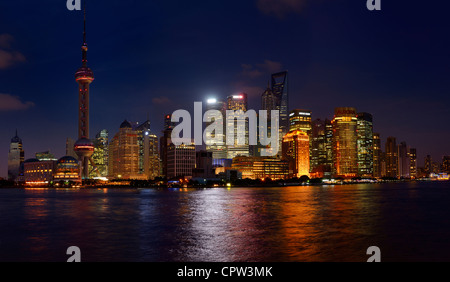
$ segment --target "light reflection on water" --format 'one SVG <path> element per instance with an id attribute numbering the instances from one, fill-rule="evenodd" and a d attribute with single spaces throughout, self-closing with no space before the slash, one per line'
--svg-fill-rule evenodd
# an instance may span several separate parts
<path id="1" fill-rule="evenodd" d="M 71 246 L 80 246 L 83 261 L 262 261 L 266 262 L 283 261 L 365 261 L 367 247 L 376 245 L 382 249 L 382 260 L 419 261 L 450 261 L 450 244 L 447 239 L 450 234 L 449 210 L 450 192 L 448 183 L 414 183 L 384 185 L 376 184 L 309 187 L 208 189 L 175 189 L 167 190 L 145 189 L 97 189 L 57 190 L 41 189 L 33 190 L 11 189 L 0 190 L 0 261 L 67 261 L 66 249 Z"/>

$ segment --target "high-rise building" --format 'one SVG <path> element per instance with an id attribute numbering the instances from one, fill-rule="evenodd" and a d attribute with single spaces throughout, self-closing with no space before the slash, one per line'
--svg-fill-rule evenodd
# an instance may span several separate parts
<path id="1" fill-rule="evenodd" d="M 191 144 L 187 144 L 177 145 L 170 143 L 167 148 L 167 179 L 180 178 L 188 178 L 193 176 L 193 170 L 196 165 L 196 155 L 195 144 L 192 140 Z"/>
<path id="2" fill-rule="evenodd" d="M 441 171 L 444 173 L 450 174 L 450 156 L 443 156 L 442 166 L 441 167 Z"/>
<path id="3" fill-rule="evenodd" d="M 326 166 L 328 171 L 331 169 L 332 161 L 331 153 L 329 154 L 327 150 L 331 150 L 331 146 L 327 143 L 330 142 L 331 144 L 331 138 L 327 138 L 327 124 L 328 120 L 317 119 L 312 122 L 311 140 L 310 143 L 311 144 L 310 153 L 310 158 L 311 170 L 312 172 L 320 167 Z"/>
<path id="4" fill-rule="evenodd" d="M 94 80 L 94 73 L 87 65 L 87 53 L 88 49 L 86 41 L 86 11 L 84 8 L 84 23 L 82 52 L 82 66 L 75 72 L 75 79 L 79 87 L 79 105 L 78 110 L 79 114 L 78 121 L 78 140 L 74 145 L 74 150 L 78 156 L 82 166 L 82 177 L 86 179 L 89 177 L 89 164 L 91 157 L 94 152 L 94 145 L 89 138 L 89 86 Z"/>
<path id="5" fill-rule="evenodd" d="M 289 99 L 288 92 L 288 74 L 287 70 L 282 72 L 276 73 L 271 75 L 272 83 L 272 91 L 275 96 L 277 101 L 276 108 L 279 112 L 280 118 L 279 122 L 280 134 L 280 140 L 282 140 L 285 135 L 289 132 L 289 108 L 288 97 Z"/>
<path id="6" fill-rule="evenodd" d="M 411 163 L 409 149 L 405 142 L 402 142 L 397 146 L 398 150 L 398 173 L 397 177 L 401 179 L 404 178 L 409 178 L 411 177 L 410 173 Z"/>
<path id="7" fill-rule="evenodd" d="M 136 130 L 138 136 L 139 156 L 139 173 L 143 178 L 152 179 L 160 176 L 160 172 L 161 168 L 159 153 L 159 145 L 157 136 L 151 132 L 150 127 L 150 121 L 148 120 L 137 126 L 135 130 Z"/>
<path id="8" fill-rule="evenodd" d="M 266 110 L 268 113 L 268 117 L 270 117 L 270 114 L 272 110 L 279 110 L 278 104 L 278 99 L 272 90 L 270 86 L 270 81 L 267 88 L 262 95 L 262 101 L 261 106 L 262 110 Z"/>
<path id="9" fill-rule="evenodd" d="M 97 177 L 108 177 L 108 161 L 109 153 L 108 149 L 109 145 L 109 132 L 105 129 L 97 133 L 95 139 L 93 140 L 94 146 L 94 152 L 92 156 L 93 164 L 94 162 L 95 167 L 90 166 L 90 178 Z"/>
<path id="10" fill-rule="evenodd" d="M 359 176 L 366 177 L 373 177 L 373 149 L 373 119 L 371 114 L 367 113 L 357 113 L 357 140 L 358 162 L 358 172 Z"/>
<path id="11" fill-rule="evenodd" d="M 162 168 L 162 175 L 163 177 L 167 177 L 168 170 L 167 165 L 167 154 L 168 146 L 172 143 L 171 138 L 172 131 L 175 125 L 174 124 L 171 120 L 171 116 L 172 115 L 168 114 L 164 116 L 164 126 L 163 135 L 160 139 L 160 153 Z"/>
<path id="12" fill-rule="evenodd" d="M 206 149 L 207 151 L 212 153 L 213 160 L 226 159 L 227 157 L 227 149 L 225 135 L 226 132 L 225 121 L 227 106 L 225 102 L 218 100 L 214 98 L 207 99 L 206 111 L 215 110 L 220 112 L 221 114 L 218 120 L 212 119 L 211 116 L 207 115 L 208 118 L 211 118 L 211 122 L 208 122 L 204 125 L 207 127 L 214 123 L 221 125 L 222 133 L 214 131 L 210 133 L 207 133 L 205 141 Z M 223 144 L 218 144 L 212 140 L 220 140 Z"/>
<path id="13" fill-rule="evenodd" d="M 373 177 L 377 178 L 382 177 L 381 168 L 381 162 L 382 156 L 381 143 L 380 134 L 378 133 L 374 133 L 373 136 Z"/>
<path id="14" fill-rule="evenodd" d="M 21 164 L 24 162 L 24 155 L 23 144 L 21 138 L 18 137 L 17 131 L 16 129 L 16 134 L 11 140 L 8 156 L 8 180 L 13 181 L 15 181 L 19 175 L 20 171 Z"/>
<path id="15" fill-rule="evenodd" d="M 109 144 L 109 158 L 108 171 L 109 177 L 127 179 L 142 179 L 143 177 L 139 173 L 139 152 L 138 135 L 136 130 L 134 130 L 131 123 L 125 120 L 121 125 L 118 133 L 115 134 Z"/>
<path id="16" fill-rule="evenodd" d="M 289 162 L 289 177 L 295 177 L 308 176 L 309 178 L 310 172 L 309 144 L 310 144 L 308 135 L 304 132 L 299 130 L 294 130 L 285 135 L 283 139 L 282 150 L 282 159 Z"/>
<path id="17" fill-rule="evenodd" d="M 71 138 L 67 138 L 66 141 L 66 145 L 65 150 L 66 154 L 64 155 L 69 156 L 70 156 L 76 159 L 78 159 L 78 157 L 74 150 L 75 140 Z"/>
<path id="18" fill-rule="evenodd" d="M 412 178 L 416 178 L 418 177 L 417 162 L 417 150 L 414 148 L 409 148 L 410 167 L 410 177 Z"/>
<path id="19" fill-rule="evenodd" d="M 386 175 L 387 177 L 396 178 L 398 177 L 398 150 L 395 137 L 388 137 L 385 146 L 385 151 L 386 171 Z"/>
<path id="20" fill-rule="evenodd" d="M 358 158 L 357 143 L 357 113 L 355 108 L 347 107 L 335 108 L 335 115 L 332 121 L 333 131 L 333 172 L 336 177 L 350 178 L 358 176 L 358 169 L 357 162 Z"/>
<path id="21" fill-rule="evenodd" d="M 424 165 L 424 171 L 427 176 L 431 173 L 432 173 L 432 161 L 433 163 L 431 155 L 427 155 L 425 158 Z"/>
<path id="22" fill-rule="evenodd" d="M 238 118 L 232 119 L 226 119 L 227 128 L 232 127 L 234 131 L 234 145 L 227 145 L 227 158 L 232 159 L 237 156 L 250 156 L 249 139 L 249 123 L 248 119 L 242 120 Z M 245 114 L 248 109 L 247 96 L 246 92 L 241 94 L 228 96 L 227 101 L 227 110 L 232 111 L 237 111 L 242 110 Z M 241 132 L 245 132 L 245 144 L 238 144 L 238 133 L 243 133 Z M 245 127 L 240 128 L 239 124 L 243 124 Z M 227 132 L 226 135 L 231 134 Z"/>

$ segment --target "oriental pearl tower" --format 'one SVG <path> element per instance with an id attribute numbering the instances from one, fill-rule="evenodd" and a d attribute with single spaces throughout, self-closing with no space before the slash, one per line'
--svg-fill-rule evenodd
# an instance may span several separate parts
<path id="1" fill-rule="evenodd" d="M 83 44 L 81 48 L 82 52 L 82 66 L 75 72 L 75 79 L 79 86 L 79 108 L 78 131 L 78 139 L 74 146 L 74 150 L 78 156 L 82 166 L 81 170 L 83 179 L 89 179 L 89 163 L 94 151 L 94 144 L 89 138 L 89 85 L 94 81 L 94 75 L 92 70 L 87 65 L 87 53 L 88 49 L 86 41 L 86 10 L 84 6 L 84 21 L 83 40 Z"/>

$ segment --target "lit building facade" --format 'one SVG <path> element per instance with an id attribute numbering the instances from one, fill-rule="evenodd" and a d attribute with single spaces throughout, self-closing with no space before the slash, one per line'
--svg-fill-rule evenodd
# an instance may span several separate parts
<path id="1" fill-rule="evenodd" d="M 168 169 L 167 154 L 169 145 L 172 143 L 171 138 L 171 134 L 173 129 L 175 125 L 174 124 L 171 120 L 171 116 L 172 115 L 168 114 L 164 116 L 164 126 L 163 135 L 160 139 L 160 154 L 162 169 L 161 168 L 161 173 L 163 177 L 167 177 L 168 173 Z"/>
<path id="2" fill-rule="evenodd" d="M 90 165 L 90 178 L 97 177 L 108 177 L 108 173 L 109 143 L 109 132 L 105 129 L 98 133 L 93 141 L 94 145 L 94 152 L 92 156 L 93 164 L 94 162 L 95 168 Z"/>
<path id="3" fill-rule="evenodd" d="M 289 162 L 275 157 L 265 157 L 249 156 L 251 157 L 243 156 L 238 156 L 233 159 L 232 164 L 232 169 L 239 171 L 242 175 L 242 179 L 259 179 L 263 180 L 267 178 L 274 180 L 283 179 L 287 179 L 289 175 Z"/>
<path id="4" fill-rule="evenodd" d="M 190 144 L 177 145 L 170 143 L 167 148 L 167 179 L 180 178 L 191 178 L 193 175 L 193 170 L 196 165 L 196 151 L 194 141 Z"/>
<path id="5" fill-rule="evenodd" d="M 232 127 L 234 136 L 234 145 L 227 145 L 227 158 L 232 159 L 237 156 L 250 156 L 249 135 L 249 123 L 248 119 L 242 120 L 238 118 L 231 118 L 226 120 L 227 129 Z M 241 94 L 228 96 L 227 101 L 227 111 L 237 111 L 242 110 L 245 114 L 248 109 L 247 96 L 246 92 Z M 245 144 L 238 144 L 238 132 L 243 132 L 241 131 L 245 131 Z M 239 126 L 239 124 L 245 124 L 241 129 Z"/>
<path id="6" fill-rule="evenodd" d="M 362 177 L 373 177 L 373 146 L 373 118 L 371 114 L 367 113 L 357 113 L 357 142 L 358 164 L 358 175 Z"/>
<path id="7" fill-rule="evenodd" d="M 25 185 L 30 186 L 44 186 L 49 184 L 53 180 L 53 176 L 56 164 L 56 161 L 41 161 L 37 159 L 29 159 L 24 162 L 24 179 Z M 78 166 L 78 161 L 77 164 Z"/>
<path id="8" fill-rule="evenodd" d="M 133 179 L 141 179 L 142 177 L 139 173 L 139 154 L 138 133 L 133 128 L 130 122 L 125 120 L 121 125 L 117 134 L 112 139 L 109 144 L 109 155 L 108 174 L 110 178 Z"/>
<path id="9" fill-rule="evenodd" d="M 214 98 L 207 99 L 206 111 L 214 110 L 219 111 L 221 115 L 218 120 L 211 119 L 211 122 L 208 122 L 204 125 L 207 127 L 214 123 L 219 124 L 223 132 L 218 132 L 214 131 L 212 132 L 208 132 L 205 139 L 206 150 L 212 153 L 212 158 L 216 160 L 221 159 L 227 159 L 227 149 L 225 135 L 226 132 L 225 121 L 227 107 L 227 103 L 223 101 L 218 100 Z M 222 144 L 218 144 L 212 141 L 215 140 L 220 140 Z M 206 115 L 207 118 L 212 118 L 208 115 Z"/>
<path id="10" fill-rule="evenodd" d="M 289 178 L 295 177 L 308 176 L 309 178 L 310 172 L 309 142 L 310 143 L 308 135 L 304 132 L 299 130 L 294 130 L 285 135 L 283 139 L 282 150 L 282 159 L 289 162 Z"/>
<path id="11" fill-rule="evenodd" d="M 80 166 L 78 160 L 70 156 L 66 156 L 61 158 L 56 162 L 52 162 L 55 164 L 55 169 L 53 178 L 55 182 L 71 182 L 81 184 L 82 180 L 81 179 L 81 171 Z"/>
<path id="12" fill-rule="evenodd" d="M 16 130 L 16 134 L 11 140 L 8 156 L 8 180 L 12 181 L 16 180 L 20 173 L 20 169 L 21 165 L 24 161 L 24 155 L 23 144 L 21 138 L 18 137 L 17 131 Z"/>
<path id="13" fill-rule="evenodd" d="M 336 177 L 350 178 L 358 176 L 358 169 L 357 162 L 358 158 L 357 143 L 357 113 L 355 108 L 347 107 L 335 108 L 335 115 L 332 121 L 333 131 L 333 172 Z"/>
<path id="14" fill-rule="evenodd" d="M 398 177 L 398 150 L 395 137 L 388 137 L 385 146 L 385 153 L 386 171 L 386 175 L 387 177 L 396 178 Z"/>
<path id="15" fill-rule="evenodd" d="M 377 178 L 382 177 L 381 163 L 382 159 L 381 141 L 380 134 L 378 133 L 374 133 L 373 136 L 373 177 Z"/>
<path id="16" fill-rule="evenodd" d="M 412 178 L 416 178 L 418 177 L 417 160 L 417 149 L 415 148 L 409 148 L 410 167 L 410 177 Z"/>

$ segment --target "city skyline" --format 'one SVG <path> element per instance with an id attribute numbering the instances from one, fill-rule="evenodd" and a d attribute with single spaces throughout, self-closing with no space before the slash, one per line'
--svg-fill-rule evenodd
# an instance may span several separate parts
<path id="1" fill-rule="evenodd" d="M 225 59 L 217 57 L 210 65 L 198 59 L 199 66 L 190 64 L 190 57 L 182 52 L 194 49 L 199 45 L 185 45 L 170 51 L 179 52 L 178 58 L 185 63 L 183 68 L 172 70 L 179 64 L 172 62 L 164 68 L 155 68 L 151 58 L 143 62 L 135 57 L 146 52 L 147 42 L 130 46 L 124 43 L 118 45 L 129 51 L 138 48 L 142 52 L 120 54 L 121 64 L 111 65 L 115 60 L 111 55 L 117 46 L 108 51 L 100 44 L 105 26 L 98 23 L 103 16 L 101 12 L 109 7 L 89 2 L 88 29 L 92 26 L 89 34 L 91 66 L 102 77 L 92 90 L 91 136 L 104 129 L 113 132 L 124 119 L 144 121 L 146 116 L 150 116 L 151 130 L 161 136 L 164 115 L 195 101 L 205 101 L 208 97 L 223 98 L 242 91 L 249 95 L 249 108 L 258 109 L 261 98 L 271 74 L 287 69 L 290 73 L 290 109 L 298 108 L 311 110 L 313 119 L 332 119 L 335 107 L 354 107 L 374 115 L 374 132 L 380 133 L 383 144 L 390 135 L 396 137 L 398 142 L 405 141 L 417 149 L 419 166 L 426 155 L 432 155 L 434 160 L 449 154 L 449 147 L 445 141 L 450 137 L 444 126 L 450 122 L 445 114 L 445 91 L 449 87 L 444 84 L 445 66 L 450 59 L 444 47 L 430 57 L 430 61 L 418 56 L 417 60 L 435 67 L 433 78 L 426 69 L 416 74 L 423 79 L 412 84 L 411 74 L 406 67 L 397 67 L 405 72 L 394 82 L 393 73 L 381 75 L 388 67 L 368 63 L 366 76 L 359 74 L 352 78 L 363 65 L 363 58 L 371 62 L 371 56 L 358 53 L 345 55 L 340 63 L 337 57 L 337 50 L 333 51 L 331 63 L 325 66 L 307 55 L 289 54 L 276 55 L 267 53 L 273 46 L 267 47 L 250 58 L 245 56 L 252 50 L 236 51 L 229 55 L 233 62 L 226 67 L 210 72 L 217 62 L 225 63 Z M 3 132 L 0 142 L 4 157 L 0 158 L 0 177 L 6 177 L 8 147 L 16 127 L 23 142 L 26 158 L 34 157 L 34 153 L 49 150 L 59 158 L 64 155 L 66 137 L 76 138 L 76 113 L 77 95 L 72 72 L 79 62 L 80 20 L 83 16 L 81 12 L 69 12 L 61 5 L 46 3 L 47 7 L 51 6 L 49 19 L 62 18 L 69 21 L 70 27 L 59 33 L 61 27 L 47 27 L 50 34 L 60 34 L 61 40 L 57 40 L 38 32 L 44 39 L 45 46 L 35 43 L 25 46 L 35 37 L 20 27 L 8 28 L 14 26 L 14 20 L 3 13 L 14 8 L 14 4 L 1 4 L 1 25 L 5 27 L 0 35 L 1 58 L 0 83 L 6 89 L 0 89 L 2 106 L 0 113 Z M 308 19 L 325 5 L 334 6 L 338 4 L 325 1 L 321 4 L 309 3 L 302 11 L 274 15 L 259 6 L 242 5 L 244 11 L 251 10 L 254 17 L 271 23 L 265 23 L 271 28 Z M 390 35 L 386 24 L 392 20 L 389 13 L 378 16 L 368 13 L 363 2 L 359 7 L 353 2 L 345 5 L 344 11 L 363 21 L 363 25 L 382 39 Z M 404 30 L 407 43 L 417 42 L 419 46 L 410 46 L 412 50 L 393 64 L 402 63 L 428 44 L 416 38 L 412 27 Z M 42 88 L 34 80 L 43 78 L 36 70 L 40 68 L 53 70 L 52 74 L 58 82 Z M 324 48 L 327 42 L 336 40 L 344 47 L 356 43 L 354 38 L 345 38 L 338 40 L 328 33 L 328 40 L 311 40 L 320 48 Z M 192 6 L 193 11 L 217 11 L 222 5 L 229 9 L 231 4 L 219 3 L 206 7 Z M 168 80 L 158 80 L 168 74 L 178 75 L 170 79 L 181 86 L 163 89 Z M 387 48 L 380 53 L 384 62 L 394 54 L 385 54 L 390 50 L 399 52 L 403 44 L 396 44 L 394 50 Z M 443 18 L 437 18 L 423 26 L 421 32 L 428 31 Z M 348 73 L 342 74 L 338 67 L 348 68 L 347 62 L 359 60 Z M 140 37 L 136 31 L 119 33 L 121 37 L 131 36 L 135 41 Z M 395 12 L 403 11 L 396 6 L 386 6 L 387 11 Z M 221 34 L 212 36 L 215 40 L 233 38 Z M 348 31 L 362 35 L 362 29 L 356 27 Z M 315 30 L 306 24 L 303 28 L 306 34 Z M 381 21 L 382 25 L 377 30 L 369 25 Z M 318 50 L 311 48 L 307 54 L 321 55 Z M 196 71 L 187 77 L 182 75 L 193 67 Z M 365 50 L 369 54 L 382 45 L 377 45 Z M 441 54 L 439 63 L 431 60 L 437 53 Z M 427 36 L 436 40 L 438 34 L 430 32 Z M 423 96 L 436 97 L 439 101 L 424 99 Z M 440 38 L 442 44 L 448 46 L 448 39 Z M 31 83 L 22 84 L 17 82 L 24 78 Z M 167 12 L 165 4 L 158 4 L 160 9 Z M 215 28 L 222 27 L 221 19 L 216 22 Z M 44 9 L 37 4 L 32 4 L 30 8 Z M 125 12 L 124 19 L 136 18 Z M 13 54 L 13 59 L 5 59 L 5 54 Z M 332 19 L 336 19 L 336 15 L 324 13 Z M 375 83 L 375 77 L 382 77 L 380 83 Z M 393 100 L 390 95 L 400 88 Z M 173 55 L 169 52 L 162 53 L 162 57 Z M 302 40 L 286 39 L 299 44 Z M 246 31 L 239 33 L 242 38 L 247 35 Z M 343 12 L 341 7 L 332 13 Z M 438 82 L 431 86 L 424 82 Z M 366 96 L 361 95 L 362 91 L 371 94 Z M 141 22 L 149 23 L 136 15 Z M 140 65 L 132 67 L 127 62 Z M 305 67 L 302 62 L 310 60 Z M 252 44 L 244 48 L 257 47 Z M 374 43 L 372 33 L 369 39 Z M 201 33 L 204 29 L 194 29 Z M 139 3 L 138 5 L 157 5 Z M 339 82 L 334 79 L 343 77 Z M 54 71 L 58 65 L 58 74 Z"/>

